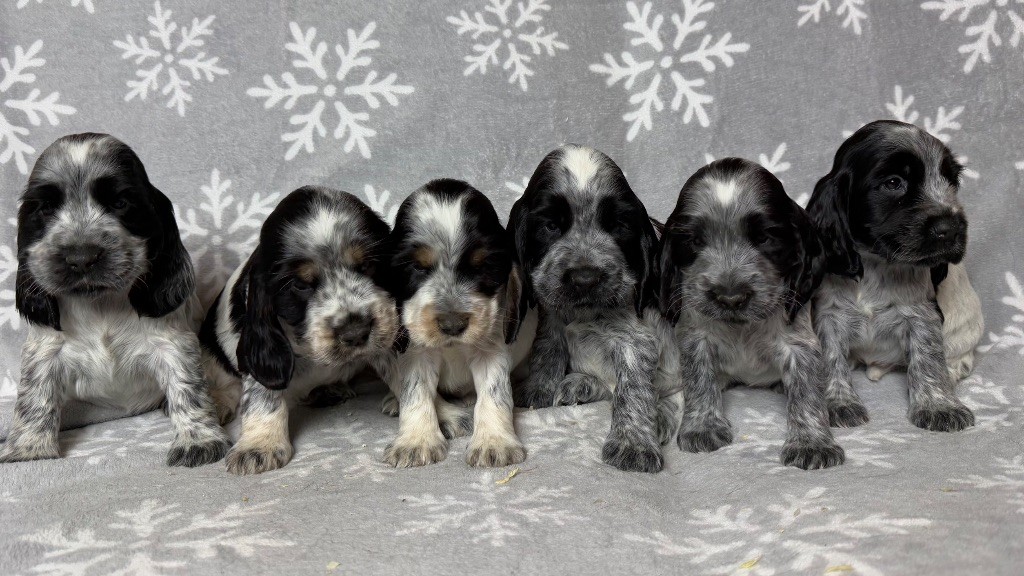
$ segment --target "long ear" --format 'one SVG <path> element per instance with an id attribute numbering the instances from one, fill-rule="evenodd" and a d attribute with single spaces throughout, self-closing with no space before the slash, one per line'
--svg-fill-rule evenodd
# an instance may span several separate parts
<path id="1" fill-rule="evenodd" d="M 845 170 L 834 171 L 818 181 L 806 210 L 822 236 L 826 253 L 828 272 L 846 277 L 859 278 L 864 273 L 861 259 L 855 248 L 848 221 L 849 205 L 852 180 L 850 173 Z"/>
<path id="2" fill-rule="evenodd" d="M 526 314 L 526 309 L 522 297 L 523 289 L 519 264 L 513 263 L 506 286 L 505 303 L 505 322 L 504 331 L 506 344 L 511 344 L 516 341 L 521 324 Z"/>
<path id="3" fill-rule="evenodd" d="M 821 235 L 809 217 L 798 207 L 794 205 L 793 225 L 796 227 L 799 239 L 798 246 L 798 258 L 799 262 L 794 264 L 789 281 L 790 298 L 787 300 L 786 309 L 789 320 L 792 321 L 801 308 L 810 300 L 822 281 L 827 270 L 827 257 Z"/>
<path id="4" fill-rule="evenodd" d="M 163 193 L 153 186 L 149 184 L 149 195 L 159 226 L 147 240 L 147 255 L 149 259 L 149 270 L 136 281 L 129 293 L 129 299 L 133 307 L 140 316 L 161 317 L 177 309 L 193 293 L 195 284 L 192 262 L 181 240 L 171 202 Z"/>
<path id="5" fill-rule="evenodd" d="M 278 390 L 286 388 L 292 376 L 294 365 L 294 356 L 289 340 L 282 327 L 269 291 L 270 281 L 270 263 L 264 261 L 265 257 L 259 246 L 250 258 L 246 291 L 246 310 L 240 328 L 240 336 L 236 352 L 240 370 L 250 375 L 268 389 Z M 240 285 L 246 280 L 239 279 Z M 236 291 L 243 287 L 235 286 Z"/>
<path id="6" fill-rule="evenodd" d="M 61 331 L 59 306 L 56 297 L 46 292 L 28 269 L 28 247 L 42 236 L 42 230 L 30 224 L 32 208 L 24 203 L 19 207 L 17 236 L 18 266 L 16 276 L 15 304 L 18 311 L 27 321 L 37 325 L 46 326 Z"/>
<path id="7" fill-rule="evenodd" d="M 659 278 L 658 251 L 660 244 L 653 225 L 649 219 L 645 218 L 641 223 L 641 233 L 640 246 L 642 261 L 641 273 L 636 286 L 634 301 L 635 311 L 638 317 L 642 318 L 644 310 L 650 306 L 656 305 L 658 301 Z"/>
<path id="8" fill-rule="evenodd" d="M 676 293 L 678 270 L 673 260 L 672 247 L 667 234 L 662 233 L 661 246 L 658 259 L 659 277 L 659 285 L 658 296 L 659 308 L 663 317 L 667 319 L 673 326 L 677 323 L 681 315 L 681 300 Z"/>
<path id="9" fill-rule="evenodd" d="M 529 308 L 535 304 L 533 294 L 531 271 L 532 262 L 528 261 L 526 252 L 527 220 L 527 207 L 525 199 L 521 198 L 514 203 L 510 212 L 507 230 L 513 253 L 513 272 L 518 273 L 519 289 L 519 301 L 516 308 L 519 315 L 518 323 L 521 323 Z M 506 339 L 509 333 L 506 329 Z M 515 332 L 518 333 L 518 325 Z"/>

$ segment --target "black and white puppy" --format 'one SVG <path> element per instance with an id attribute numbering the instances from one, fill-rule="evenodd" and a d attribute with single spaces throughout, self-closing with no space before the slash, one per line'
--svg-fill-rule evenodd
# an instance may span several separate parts
<path id="1" fill-rule="evenodd" d="M 293 454 L 288 425 L 288 400 L 318 387 L 319 395 L 349 396 L 345 381 L 368 363 L 387 381 L 395 359 L 392 348 L 399 328 L 395 302 L 380 281 L 389 264 L 388 225 L 367 206 L 350 193 L 310 185 L 294 191 L 284 198 L 264 222 L 255 251 L 231 276 L 206 316 L 199 336 L 207 355 L 205 365 L 219 404 L 231 410 L 240 395 L 241 435 L 227 456 L 227 469 L 234 474 L 255 474 L 285 466 Z"/>
<path id="2" fill-rule="evenodd" d="M 814 301 L 814 323 L 825 354 L 830 417 L 833 426 L 855 426 L 868 422 L 868 414 L 851 384 L 851 361 L 868 365 L 869 378 L 876 379 L 892 368 L 907 368 L 910 395 L 909 418 L 916 426 L 937 431 L 958 431 L 974 424 L 974 414 L 955 396 L 955 381 L 969 373 L 973 363 L 973 350 L 984 330 L 980 304 L 961 264 L 967 243 L 967 220 L 957 195 L 962 167 L 944 143 L 916 126 L 894 121 L 875 121 L 861 128 L 843 143 L 836 153 L 832 170 L 817 183 L 807 209 L 825 237 L 829 274 Z"/>
<path id="3" fill-rule="evenodd" d="M 195 294 L 192 263 L 180 239 L 170 200 L 150 183 L 141 161 L 127 145 L 109 135 L 88 133 L 62 137 L 44 150 L 33 169 L 18 214 L 18 267 L 16 281 L 16 308 L 30 324 L 23 355 L 13 421 L 7 441 L 0 449 L 0 461 L 18 461 L 59 457 L 58 432 L 62 405 L 71 397 L 136 412 L 157 407 L 164 399 L 176 433 L 166 462 L 170 465 L 196 466 L 222 459 L 230 444 L 220 426 L 200 368 L 200 345 L 194 333 L 201 310 Z"/>
<path id="4" fill-rule="evenodd" d="M 678 438 L 679 447 L 692 452 L 713 451 L 732 442 L 732 428 L 723 411 L 722 388 L 734 383 L 768 387 L 780 381 L 788 398 L 788 434 L 781 453 L 781 463 L 811 470 L 843 464 L 845 451 L 835 443 L 830 429 L 822 384 L 824 374 L 821 348 L 813 329 L 808 301 L 824 276 L 825 255 L 821 240 L 808 215 L 788 197 L 780 181 L 759 164 L 737 158 L 725 158 L 699 169 L 683 186 L 676 207 L 667 222 L 660 255 L 661 276 L 660 301 L 666 317 L 676 325 L 686 409 Z"/>
<path id="5" fill-rule="evenodd" d="M 398 467 L 427 465 L 445 459 L 447 452 L 446 437 L 473 431 L 465 461 L 474 466 L 502 466 L 522 462 L 527 455 L 513 428 L 511 373 L 527 357 L 536 323 L 528 318 L 520 337 L 520 280 L 511 243 L 489 199 L 465 182 L 439 178 L 414 191 L 400 206 L 391 240 L 395 251 L 392 263 L 392 289 L 401 310 L 402 323 L 407 333 L 407 348 L 399 357 L 400 388 L 394 390 L 400 405 L 398 437 L 385 450 L 384 461 Z M 440 397 L 439 392 L 457 397 L 476 392 L 474 415 L 458 424 L 457 409 Z"/>
<path id="6" fill-rule="evenodd" d="M 658 314 L 656 261 L 658 240 L 646 210 L 615 163 L 600 151 L 577 145 L 566 145 L 548 154 L 535 171 L 522 197 L 513 205 L 509 225 L 524 272 L 525 302 L 539 304 L 539 327 L 530 360 L 530 377 L 515 389 L 518 405 L 541 407 L 612 399 L 612 427 L 601 452 L 603 461 L 624 470 L 656 472 L 664 467 L 660 446 L 676 432 L 681 401 L 678 383 L 678 354 L 669 324 Z"/>

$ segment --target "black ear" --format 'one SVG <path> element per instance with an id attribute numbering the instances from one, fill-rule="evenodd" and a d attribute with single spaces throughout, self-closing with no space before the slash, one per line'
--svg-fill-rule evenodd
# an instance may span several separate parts
<path id="1" fill-rule="evenodd" d="M 506 344 L 511 344 L 515 342 L 517 338 L 521 324 L 526 315 L 526 311 L 522 297 L 522 283 L 519 264 L 514 263 L 510 272 L 506 287 L 505 304 L 506 308 L 505 313 L 505 322 L 504 331 Z"/>
<path id="2" fill-rule="evenodd" d="M 56 297 L 46 292 L 31 273 L 27 264 L 29 246 L 43 236 L 44 231 L 32 217 L 33 207 L 23 202 L 18 213 L 17 247 L 18 253 L 18 265 L 16 276 L 15 304 L 18 311 L 27 321 L 36 325 L 47 326 L 56 330 L 61 330 L 59 306 Z"/>
<path id="3" fill-rule="evenodd" d="M 673 326 L 678 323 L 681 313 L 681 300 L 676 293 L 678 285 L 677 279 L 679 272 L 675 264 L 669 235 L 662 233 L 661 245 L 658 261 L 659 285 L 658 296 L 659 308 L 663 317 L 667 319 Z"/>
<path id="4" fill-rule="evenodd" d="M 658 255 L 659 241 L 650 218 L 644 218 L 641 224 L 640 248 L 642 260 L 640 273 L 635 292 L 634 305 L 637 316 L 642 318 L 644 310 L 651 306 L 656 306 L 658 302 L 659 276 Z"/>
<path id="5" fill-rule="evenodd" d="M 828 272 L 846 277 L 859 278 L 864 273 L 861 259 L 855 248 L 849 224 L 849 205 L 852 182 L 851 174 L 845 170 L 834 170 L 817 183 L 807 207 L 808 213 L 821 234 L 826 254 Z"/>
<path id="6" fill-rule="evenodd" d="M 246 311 L 241 323 L 239 340 L 236 352 L 240 371 L 247 373 L 264 386 L 273 390 L 285 389 L 292 377 L 294 365 L 294 356 L 289 340 L 282 327 L 271 293 L 271 263 L 265 261 L 261 248 L 257 247 L 250 259 L 248 279 L 244 286 L 246 290 Z M 240 290 L 245 279 L 239 279 L 239 285 L 234 288 Z"/>
<path id="7" fill-rule="evenodd" d="M 161 317 L 175 310 L 190 297 L 194 290 L 194 273 L 191 259 L 182 242 L 174 215 L 171 201 L 160 191 L 150 184 L 148 192 L 157 225 L 147 239 L 147 254 L 149 261 L 149 270 L 137 279 L 129 293 L 129 299 L 133 307 L 140 316 Z"/>
<path id="8" fill-rule="evenodd" d="M 816 227 L 804 211 L 794 204 L 793 225 L 796 229 L 799 240 L 797 251 L 797 261 L 793 265 L 789 280 L 790 297 L 787 301 L 786 309 L 790 322 L 794 319 L 797 313 L 810 300 L 822 281 L 827 270 L 827 257 L 822 237 Z"/>
<path id="9" fill-rule="evenodd" d="M 533 262 L 527 253 L 527 220 L 528 208 L 525 199 L 521 198 L 514 203 L 510 213 L 507 229 L 507 233 L 510 237 L 513 253 L 513 270 L 519 274 L 519 302 L 516 309 L 519 316 L 518 323 L 522 322 L 529 308 L 535 305 L 533 296 L 532 279 L 531 275 Z M 518 333 L 518 324 L 515 332 Z M 506 331 L 506 339 L 508 336 L 508 331 Z"/>

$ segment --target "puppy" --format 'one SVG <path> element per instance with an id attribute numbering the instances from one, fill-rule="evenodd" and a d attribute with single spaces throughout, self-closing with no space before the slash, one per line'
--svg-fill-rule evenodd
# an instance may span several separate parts
<path id="1" fill-rule="evenodd" d="M 737 158 L 725 158 L 699 169 L 684 185 L 675 208 L 667 222 L 660 255 L 661 278 L 660 301 L 664 315 L 676 326 L 686 400 L 683 421 L 678 437 L 679 448 L 693 452 L 713 451 L 732 442 L 732 429 L 722 410 L 722 388 L 732 383 L 768 387 L 780 381 L 788 398 L 788 435 L 781 454 L 781 463 L 810 470 L 843 464 L 845 451 L 832 439 L 822 387 L 823 364 L 820 346 L 812 327 L 808 301 L 823 278 L 825 259 L 822 243 L 807 214 L 788 197 L 780 181 L 760 165 Z"/>
<path id="2" fill-rule="evenodd" d="M 215 411 L 200 369 L 200 347 L 194 331 L 200 310 L 195 294 L 192 263 L 181 242 L 170 200 L 150 183 L 141 161 L 127 145 L 109 135 L 88 133 L 62 137 L 44 150 L 33 169 L 18 214 L 18 267 L 16 279 L 16 307 L 30 327 L 24 347 L 14 418 L 7 441 L 0 449 L 0 461 L 18 461 L 59 457 L 58 434 L 61 408 L 67 399 L 75 398 L 137 412 L 155 408 L 164 400 L 176 434 L 166 460 L 169 465 L 197 466 L 222 459 L 230 444 L 216 419 Z"/>
<path id="3" fill-rule="evenodd" d="M 510 241 L 490 201 L 481 192 L 459 180 L 441 179 L 430 182 L 413 193 L 400 206 L 391 239 L 395 252 L 392 263 L 393 292 L 401 309 L 402 324 L 407 331 L 407 348 L 399 359 L 401 386 L 394 390 L 400 406 L 398 437 L 385 450 L 384 461 L 396 467 L 421 466 L 445 459 L 447 452 L 446 437 L 474 430 L 465 459 L 470 465 L 499 467 L 524 461 L 527 453 L 514 432 L 510 378 L 513 368 L 526 358 L 536 325 L 517 338 L 520 325 L 520 281 Z M 455 409 L 439 397 L 438 392 L 462 397 L 475 389 L 476 401 L 473 419 L 444 426 L 444 414 L 453 414 Z"/>
<path id="4" fill-rule="evenodd" d="M 603 461 L 623 470 L 658 472 L 664 467 L 659 439 L 666 441 L 675 433 L 679 418 L 678 354 L 670 328 L 657 311 L 655 259 L 658 241 L 650 218 L 617 165 L 601 152 L 579 145 L 566 145 L 548 154 L 533 175 L 522 197 L 513 205 L 509 225 L 524 273 L 524 302 L 519 311 L 535 303 L 539 305 L 539 326 L 530 359 L 530 377 L 516 388 L 517 405 L 526 406 L 565 405 L 612 399 L 612 427 L 601 452 Z"/>
<path id="5" fill-rule="evenodd" d="M 958 431 L 974 424 L 974 414 L 954 395 L 955 380 L 968 374 L 973 364 L 973 350 L 983 331 L 980 304 L 961 266 L 967 243 L 967 221 L 957 196 L 962 167 L 941 141 L 913 125 L 892 121 L 875 121 L 861 128 L 843 143 L 836 153 L 832 170 L 817 183 L 807 209 L 825 237 L 829 274 L 814 301 L 814 323 L 826 358 L 826 394 L 833 426 L 855 426 L 868 422 L 868 413 L 852 386 L 850 360 L 866 364 L 873 380 L 893 368 L 907 368 L 910 394 L 909 418 L 916 426 L 935 431 Z"/>
<path id="6" fill-rule="evenodd" d="M 257 246 L 246 262 L 235 271 L 213 304 L 199 334 L 206 354 L 206 370 L 220 404 L 232 408 L 240 393 L 241 435 L 226 457 L 228 472 L 254 475 L 287 465 L 293 453 L 288 426 L 288 401 L 318 385 L 332 384 L 311 396 L 313 404 L 325 399 L 330 403 L 351 395 L 344 383 L 356 371 L 369 363 L 387 382 L 395 359 L 391 350 L 398 331 L 398 319 L 394 301 L 381 282 L 389 261 L 388 226 L 368 207 L 350 193 L 310 185 L 294 191 L 281 201 L 263 224 Z"/>

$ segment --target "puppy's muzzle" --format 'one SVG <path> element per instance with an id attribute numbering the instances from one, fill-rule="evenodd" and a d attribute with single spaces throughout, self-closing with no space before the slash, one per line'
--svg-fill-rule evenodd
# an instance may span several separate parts
<path id="1" fill-rule="evenodd" d="M 568 268 L 563 276 L 562 281 L 563 285 L 569 289 L 569 292 L 575 296 L 585 299 L 592 294 L 591 293 L 605 278 L 603 271 L 596 267 L 587 265 Z"/>
<path id="2" fill-rule="evenodd" d="M 945 214 L 928 219 L 925 225 L 925 238 L 936 254 L 937 259 L 953 262 L 959 262 L 963 257 L 966 247 L 967 220 L 962 214 Z"/>
<path id="3" fill-rule="evenodd" d="M 468 328 L 470 321 L 470 314 L 461 312 L 449 311 L 437 315 L 436 320 L 439 331 L 447 336 L 453 337 L 457 337 L 463 334 Z"/>
<path id="4" fill-rule="evenodd" d="M 742 283 L 732 283 L 727 285 L 717 284 L 710 287 L 707 293 L 707 298 L 717 306 L 723 310 L 729 312 L 736 312 L 744 310 L 748 305 L 753 295 L 753 290 L 748 284 Z"/>
<path id="5" fill-rule="evenodd" d="M 105 253 L 104 249 L 98 246 L 89 244 L 66 247 L 62 250 L 61 254 L 68 271 L 77 274 L 85 274 L 97 264 L 101 260 Z"/>
<path id="6" fill-rule="evenodd" d="M 333 327 L 334 336 L 335 340 L 349 347 L 361 347 L 367 343 L 376 322 L 372 316 L 363 314 L 351 314 L 344 321 L 338 324 Z"/>

